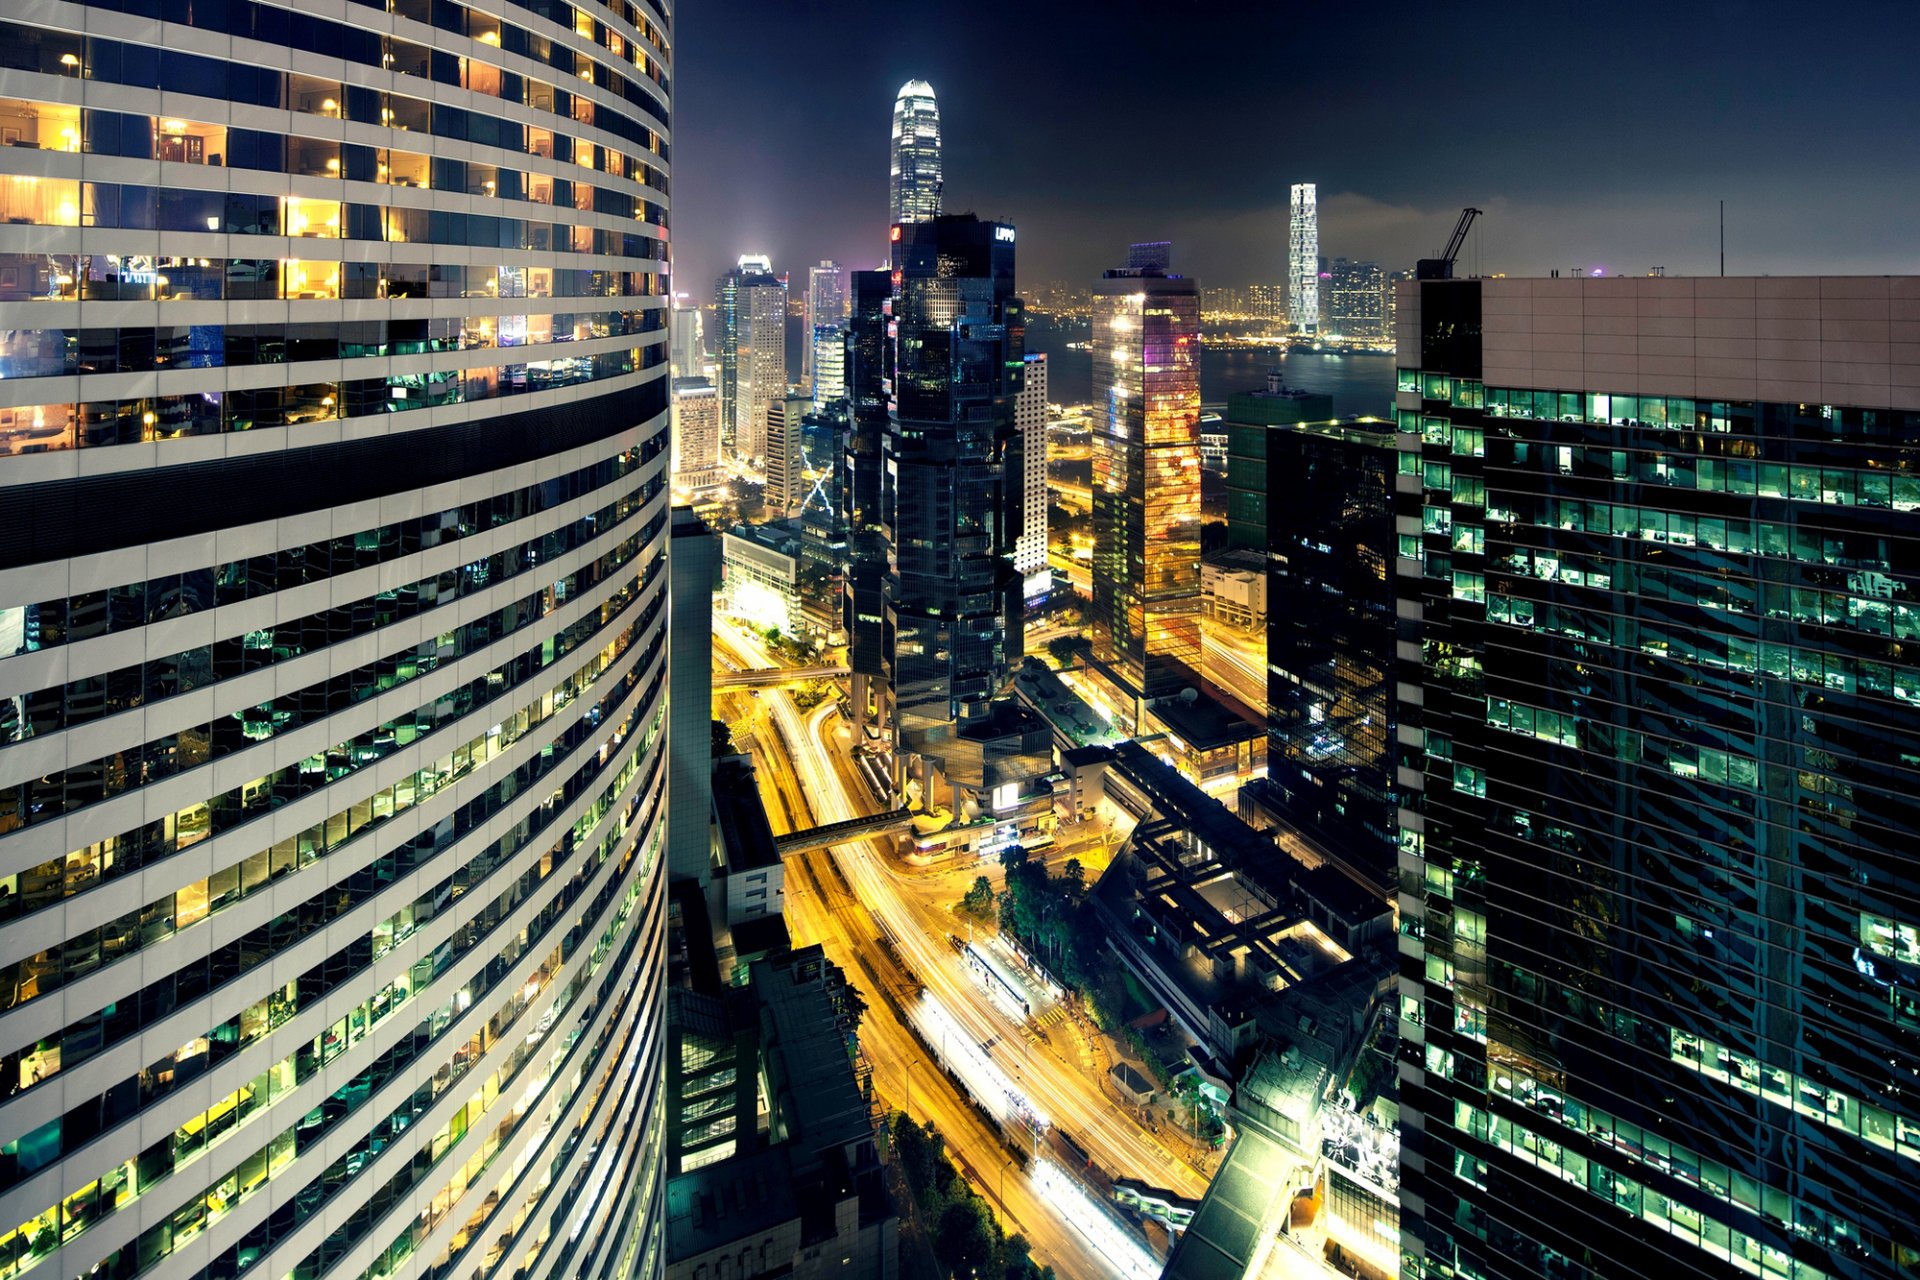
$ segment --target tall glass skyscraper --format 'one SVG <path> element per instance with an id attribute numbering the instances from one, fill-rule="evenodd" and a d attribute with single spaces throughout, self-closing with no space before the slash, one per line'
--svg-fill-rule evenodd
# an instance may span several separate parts
<path id="1" fill-rule="evenodd" d="M 1394 524 L 1391 505 L 1396 467 L 1395 439 L 1389 430 L 1320 421 L 1237 428 L 1260 433 L 1271 500 L 1264 503 L 1268 568 L 1266 641 L 1269 789 L 1285 816 L 1378 885 L 1383 896 L 1391 891 L 1397 834 L 1391 779 Z M 1284 410 L 1297 403 L 1280 390 L 1267 396 L 1234 396 L 1233 405 Z"/>
<path id="2" fill-rule="evenodd" d="M 850 674 L 850 699 L 856 731 L 864 743 L 869 706 L 882 725 L 890 723 L 889 696 L 892 657 L 885 616 L 885 586 L 888 572 L 887 527 L 883 504 L 889 385 L 893 351 L 888 339 L 888 314 L 893 282 L 888 269 L 850 272 L 848 329 L 844 346 L 845 389 L 849 417 L 843 470 L 847 557 L 843 575 L 843 607 Z"/>
<path id="3" fill-rule="evenodd" d="M 1145 701 L 1173 694 L 1196 683 L 1200 664 L 1200 318 L 1198 282 L 1150 265 L 1108 270 L 1094 290 L 1093 349 L 1093 533 L 1091 638 L 1095 665 L 1109 680 L 1123 717 L 1138 725 Z"/>
<path id="4" fill-rule="evenodd" d="M 890 224 L 927 221 L 942 212 L 942 163 L 939 113 L 933 90 L 927 82 L 915 79 L 903 84 L 897 96 L 892 119 L 890 185 Z"/>
<path id="5" fill-rule="evenodd" d="M 1019 656 L 1022 637 L 1016 619 L 1024 614 L 1024 600 L 1010 558 L 1018 530 L 1022 484 L 1017 437 L 1015 407 L 1024 365 L 1024 326 L 1021 303 L 1014 295 L 1015 228 L 968 214 L 898 225 L 891 315 L 892 381 L 883 458 L 883 508 L 890 565 L 886 596 L 899 746 L 931 762 L 943 760 L 960 723 L 985 717 L 993 694 Z"/>
<path id="6" fill-rule="evenodd" d="M 1920 279 L 1572 279 L 1428 281 L 1400 286 L 1398 601 L 1402 815 L 1403 1273 L 1415 1276 L 1898 1277 L 1920 1269 L 1914 1171 L 1920 1166 L 1920 603 L 1920 362 L 1894 338 L 1920 318 Z"/>
<path id="7" fill-rule="evenodd" d="M 119 2 L 11 7 L 0 27 L 0 304 L 0 1083 L 0 1274 L 102 1277 L 625 1277 L 657 1274 L 661 1252 L 662 833 L 669 366 L 665 258 L 671 17 L 658 2 L 306 6 Z"/>
<path id="8" fill-rule="evenodd" d="M 1320 268 L 1316 183 L 1294 184 L 1290 191 L 1289 259 L 1288 267 L 1289 301 L 1288 319 L 1293 329 L 1310 335 L 1318 330 L 1320 318 L 1319 279 Z"/>

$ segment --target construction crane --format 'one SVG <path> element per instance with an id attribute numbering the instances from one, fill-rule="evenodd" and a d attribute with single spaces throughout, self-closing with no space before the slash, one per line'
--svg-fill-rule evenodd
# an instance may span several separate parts
<path id="1" fill-rule="evenodd" d="M 1479 209 L 1469 207 L 1464 210 L 1443 253 L 1437 258 L 1419 260 L 1416 267 L 1416 280 L 1443 280 L 1452 278 L 1454 263 L 1464 243 L 1467 234 L 1475 218 L 1483 212 Z"/>

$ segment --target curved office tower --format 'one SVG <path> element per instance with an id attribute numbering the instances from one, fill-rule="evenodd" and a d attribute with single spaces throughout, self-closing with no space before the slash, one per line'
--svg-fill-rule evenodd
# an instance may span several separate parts
<path id="1" fill-rule="evenodd" d="M 941 213 L 942 167 L 939 113 L 933 89 L 926 81 L 915 79 L 904 84 L 897 95 L 892 121 L 890 187 L 890 223 L 911 223 L 927 221 Z"/>
<path id="2" fill-rule="evenodd" d="M 0 1275 L 345 1280 L 651 1276 L 659 1271 L 663 757 L 669 374 L 664 270 L 670 16 L 663 0 L 512 0 L 489 13 L 445 0 L 307 4 L 114 2 L 10 7 L 0 34 L 0 528 Z"/>

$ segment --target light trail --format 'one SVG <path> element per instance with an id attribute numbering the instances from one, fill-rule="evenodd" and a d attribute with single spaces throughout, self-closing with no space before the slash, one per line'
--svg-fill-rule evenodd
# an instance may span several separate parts
<path id="1" fill-rule="evenodd" d="M 1052 1161 L 1042 1158 L 1036 1162 L 1032 1172 L 1033 1181 L 1043 1197 L 1088 1243 L 1092 1250 L 1129 1280 L 1158 1280 L 1162 1267 L 1136 1235 L 1121 1223 L 1074 1178 Z"/>

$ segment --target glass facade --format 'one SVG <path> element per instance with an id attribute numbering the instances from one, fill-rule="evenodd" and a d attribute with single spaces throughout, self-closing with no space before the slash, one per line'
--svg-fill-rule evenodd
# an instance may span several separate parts
<path id="1" fill-rule="evenodd" d="M 1095 290 L 1093 330 L 1094 419 L 1092 461 L 1094 556 L 1091 575 L 1093 656 L 1130 702 L 1170 695 L 1196 683 L 1200 664 L 1200 330 L 1198 286 L 1194 280 L 1145 269 L 1108 272 Z M 1137 706 L 1123 709 L 1138 720 Z"/>
<path id="2" fill-rule="evenodd" d="M 1392 433 L 1348 426 L 1298 425 L 1265 429 L 1265 443 L 1273 500 L 1267 505 L 1269 568 L 1267 596 L 1268 775 L 1290 818 L 1386 889 L 1391 881 L 1396 842 L 1390 746 L 1393 722 L 1390 671 L 1394 637 L 1392 567 L 1394 556 L 1392 496 L 1396 463 Z"/>
<path id="3" fill-rule="evenodd" d="M 847 422 L 842 476 L 846 555 L 843 573 L 843 613 L 856 723 L 864 725 L 870 699 L 877 701 L 876 713 L 883 722 L 890 717 L 886 707 L 892 660 L 886 622 L 885 583 L 889 568 L 882 498 L 887 490 L 883 478 L 885 442 L 888 431 L 888 382 L 893 350 L 888 334 L 892 276 L 887 270 L 849 272 L 849 312 L 844 346 Z"/>
<path id="4" fill-rule="evenodd" d="M 500 11 L 401 0 L 329 17 L 247 0 L 190 6 L 119 0 L 0 22 L 0 537 L 0 1201 L 0 1275 L 376 1277 L 653 1276 L 663 1259 L 660 1112 L 668 365 L 665 271 L 671 17 L 662 3 L 518 1 Z"/>
<path id="5" fill-rule="evenodd" d="M 1920 613 L 1909 603 L 1920 575 L 1920 414 L 1881 407 L 1645 394 L 1648 381 L 1569 375 L 1560 389 L 1504 385 L 1482 342 L 1520 327 L 1510 281 L 1431 281 L 1401 296 L 1419 306 L 1419 346 L 1400 346 L 1397 568 L 1402 709 L 1402 1101 L 1406 1111 L 1406 1273 L 1419 1276 L 1900 1276 L 1920 1273 L 1914 1175 L 1920 1168 L 1920 969 L 1915 774 L 1920 765 Z M 1807 300 L 1775 303 L 1774 316 L 1822 315 L 1820 281 Z M 1661 323 L 1691 325 L 1693 313 L 1662 295 Z M 1560 326 L 1582 311 L 1555 298 Z"/>
<path id="6" fill-rule="evenodd" d="M 966 215 L 945 215 L 899 226 L 890 310 L 891 386 L 882 470 L 885 535 L 889 558 L 886 601 L 899 746 L 930 761 L 944 759 L 959 722 L 986 714 L 990 697 L 1020 658 L 1024 601 L 1010 559 L 1020 520 L 1021 475 L 1015 408 L 1023 371 L 1024 329 L 1020 299 L 1014 297 L 1014 228 Z"/>

